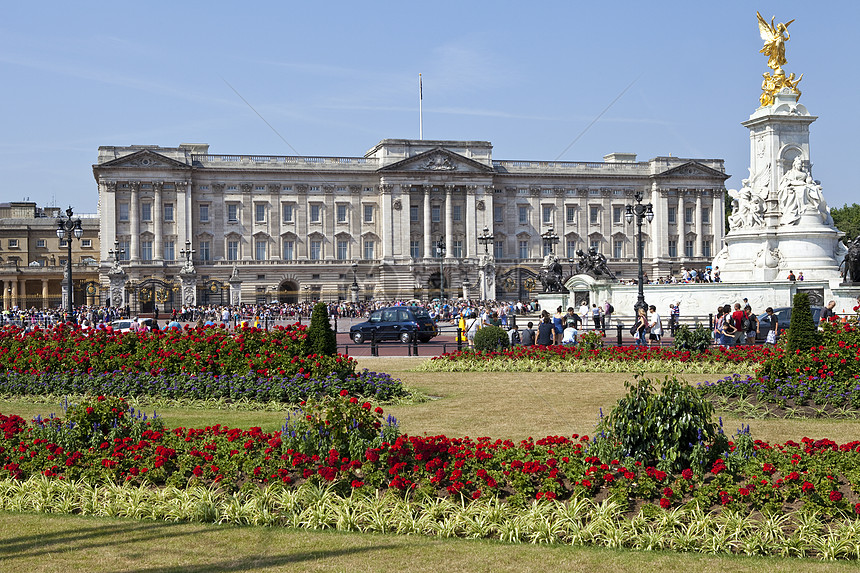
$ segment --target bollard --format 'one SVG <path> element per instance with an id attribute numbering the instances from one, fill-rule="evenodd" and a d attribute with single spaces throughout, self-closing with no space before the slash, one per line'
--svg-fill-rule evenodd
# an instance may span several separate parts
<path id="1" fill-rule="evenodd" d="M 710 330 L 714 331 L 714 317 L 713 313 L 711 313 L 707 316 L 709 316 L 709 326 Z"/>
<path id="2" fill-rule="evenodd" d="M 371 356 L 378 356 L 378 347 L 376 339 L 376 334 L 375 330 L 371 332 Z"/>
<path id="3" fill-rule="evenodd" d="M 617 332 L 617 345 L 619 346 L 623 346 L 623 326 L 624 325 L 619 322 L 616 326 Z"/>
<path id="4" fill-rule="evenodd" d="M 418 340 L 417 336 L 414 336 L 412 342 L 412 348 L 413 356 L 417 356 L 419 355 L 418 350 Z"/>
<path id="5" fill-rule="evenodd" d="M 338 318 L 336 314 L 334 317 L 334 332 L 337 333 L 338 331 Z"/>
<path id="6" fill-rule="evenodd" d="M 463 333 L 459 327 L 459 325 L 456 330 L 457 336 L 457 348 L 458 352 L 463 350 L 462 349 L 462 338 Z"/>

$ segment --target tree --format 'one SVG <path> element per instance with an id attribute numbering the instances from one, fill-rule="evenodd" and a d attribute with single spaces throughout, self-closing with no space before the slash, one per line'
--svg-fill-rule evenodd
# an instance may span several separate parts
<path id="1" fill-rule="evenodd" d="M 337 353 L 337 346 L 336 335 L 331 326 L 329 319 L 327 305 L 322 302 L 318 302 L 314 307 L 312 312 L 310 325 L 307 331 L 307 346 L 308 354 L 329 355 L 333 355 Z"/>
<path id="2" fill-rule="evenodd" d="M 840 208 L 831 208 L 831 214 L 833 218 L 835 226 L 841 231 L 845 232 L 844 243 L 848 244 L 856 238 L 860 233 L 860 205 L 855 203 L 850 206 L 846 204 Z"/>
<path id="3" fill-rule="evenodd" d="M 821 337 L 815 324 L 812 315 L 810 307 L 809 298 L 807 293 L 797 293 L 794 297 L 790 324 L 787 339 L 786 349 L 787 353 L 792 354 L 797 350 L 804 352 L 808 351 L 811 347 L 820 345 Z"/>

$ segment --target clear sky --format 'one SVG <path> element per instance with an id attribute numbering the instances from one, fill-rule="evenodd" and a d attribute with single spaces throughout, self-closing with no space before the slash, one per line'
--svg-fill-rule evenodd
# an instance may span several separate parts
<path id="1" fill-rule="evenodd" d="M 789 29 L 786 72 L 803 73 L 801 100 L 818 119 L 811 127 L 812 169 L 832 207 L 860 201 L 856 136 L 860 131 L 860 114 L 853 106 L 859 92 L 860 2 L 759 1 L 686 2 L 505 2 L 387 2 L 267 2 L 84 2 L 8 2 L 0 17 L 0 103 L 0 201 L 31 199 L 42 205 L 73 206 L 77 212 L 96 212 L 98 192 L 91 171 L 100 145 L 208 143 L 213 154 L 361 156 L 382 138 L 418 138 L 418 73 L 423 73 L 424 139 L 487 140 L 494 144 L 494 159 L 598 161 L 609 152 L 636 152 L 640 161 L 661 155 L 725 159 L 730 188 L 739 187 L 749 164 L 749 132 L 740 125 L 757 107 L 762 72 L 768 71 L 754 11 L 782 22 L 797 18 Z M 236 92 L 278 131 L 279 137 Z M 617 98 L 608 111 L 586 129 Z"/>

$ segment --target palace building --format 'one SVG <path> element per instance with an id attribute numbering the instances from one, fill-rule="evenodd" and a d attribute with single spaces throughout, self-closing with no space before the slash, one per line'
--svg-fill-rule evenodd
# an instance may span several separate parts
<path id="1" fill-rule="evenodd" d="M 545 255 L 551 247 L 572 274 L 578 250 L 598 249 L 621 279 L 636 278 L 635 225 L 626 224 L 624 213 L 637 190 L 653 205 L 654 221 L 643 227 L 646 272 L 651 278 L 679 271 L 682 266 L 705 267 L 722 246 L 724 230 L 724 160 L 663 157 L 637 162 L 635 154 L 613 153 L 600 162 L 495 160 L 491 142 L 385 139 L 360 157 L 299 157 L 211 154 L 207 144 L 182 144 L 177 147 L 141 146 L 101 146 L 93 170 L 99 191 L 101 283 L 107 285 L 115 254 L 128 278 L 126 304 L 178 306 L 179 275 L 188 255 L 197 273 L 197 304 L 227 302 L 230 283 L 241 290 L 241 302 L 349 299 L 352 285 L 357 282 L 360 298 L 425 299 L 441 296 L 477 298 L 478 264 L 485 251 L 494 258 L 497 299 L 529 299 L 541 289 L 536 277 Z M 550 231 L 560 239 L 554 247 L 540 236 Z"/>

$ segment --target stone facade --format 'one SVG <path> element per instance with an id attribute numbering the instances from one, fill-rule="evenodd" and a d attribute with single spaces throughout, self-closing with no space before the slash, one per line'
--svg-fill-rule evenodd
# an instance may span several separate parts
<path id="1" fill-rule="evenodd" d="M 60 306 L 62 301 L 62 283 L 68 257 L 68 247 L 56 236 L 57 218 L 64 215 L 59 207 L 38 208 L 34 202 L 24 201 L 0 204 L 0 283 L 2 287 L 3 309 L 18 308 L 51 308 Z M 99 276 L 100 245 L 99 238 L 99 220 L 95 214 L 74 214 L 73 219 L 81 218 L 83 231 L 82 240 L 72 239 L 72 264 L 75 304 L 100 304 L 103 300 Z"/>
<path id="2" fill-rule="evenodd" d="M 505 299 L 526 298 L 537 292 L 536 278 L 545 253 L 541 235 L 551 229 L 561 238 L 555 250 L 566 266 L 577 250 L 596 246 L 621 278 L 635 278 L 636 266 L 633 226 L 625 223 L 624 209 L 637 189 L 654 205 L 655 219 L 645 230 L 646 273 L 653 277 L 676 272 L 683 266 L 705 267 L 722 245 L 725 175 L 723 160 L 662 157 L 639 163 L 633 154 L 610 154 L 604 162 L 494 161 L 490 142 L 385 139 L 361 157 L 294 157 L 209 154 L 208 145 L 100 147 L 98 162 L 93 168 L 100 195 L 102 283 L 107 284 L 115 240 L 124 252 L 122 266 L 131 280 L 129 303 L 134 304 L 135 285 L 158 280 L 163 306 L 178 305 L 179 273 L 184 261 L 179 249 L 189 240 L 198 277 L 198 303 L 231 301 L 228 284 L 240 285 L 242 302 L 350 299 L 354 260 L 361 298 L 434 298 L 443 290 L 445 296 L 478 295 L 479 262 L 485 248 L 477 240 L 486 227 L 495 239 L 487 248 L 494 261 L 496 297 Z M 437 257 L 438 243 L 445 245 L 445 257 Z"/>

